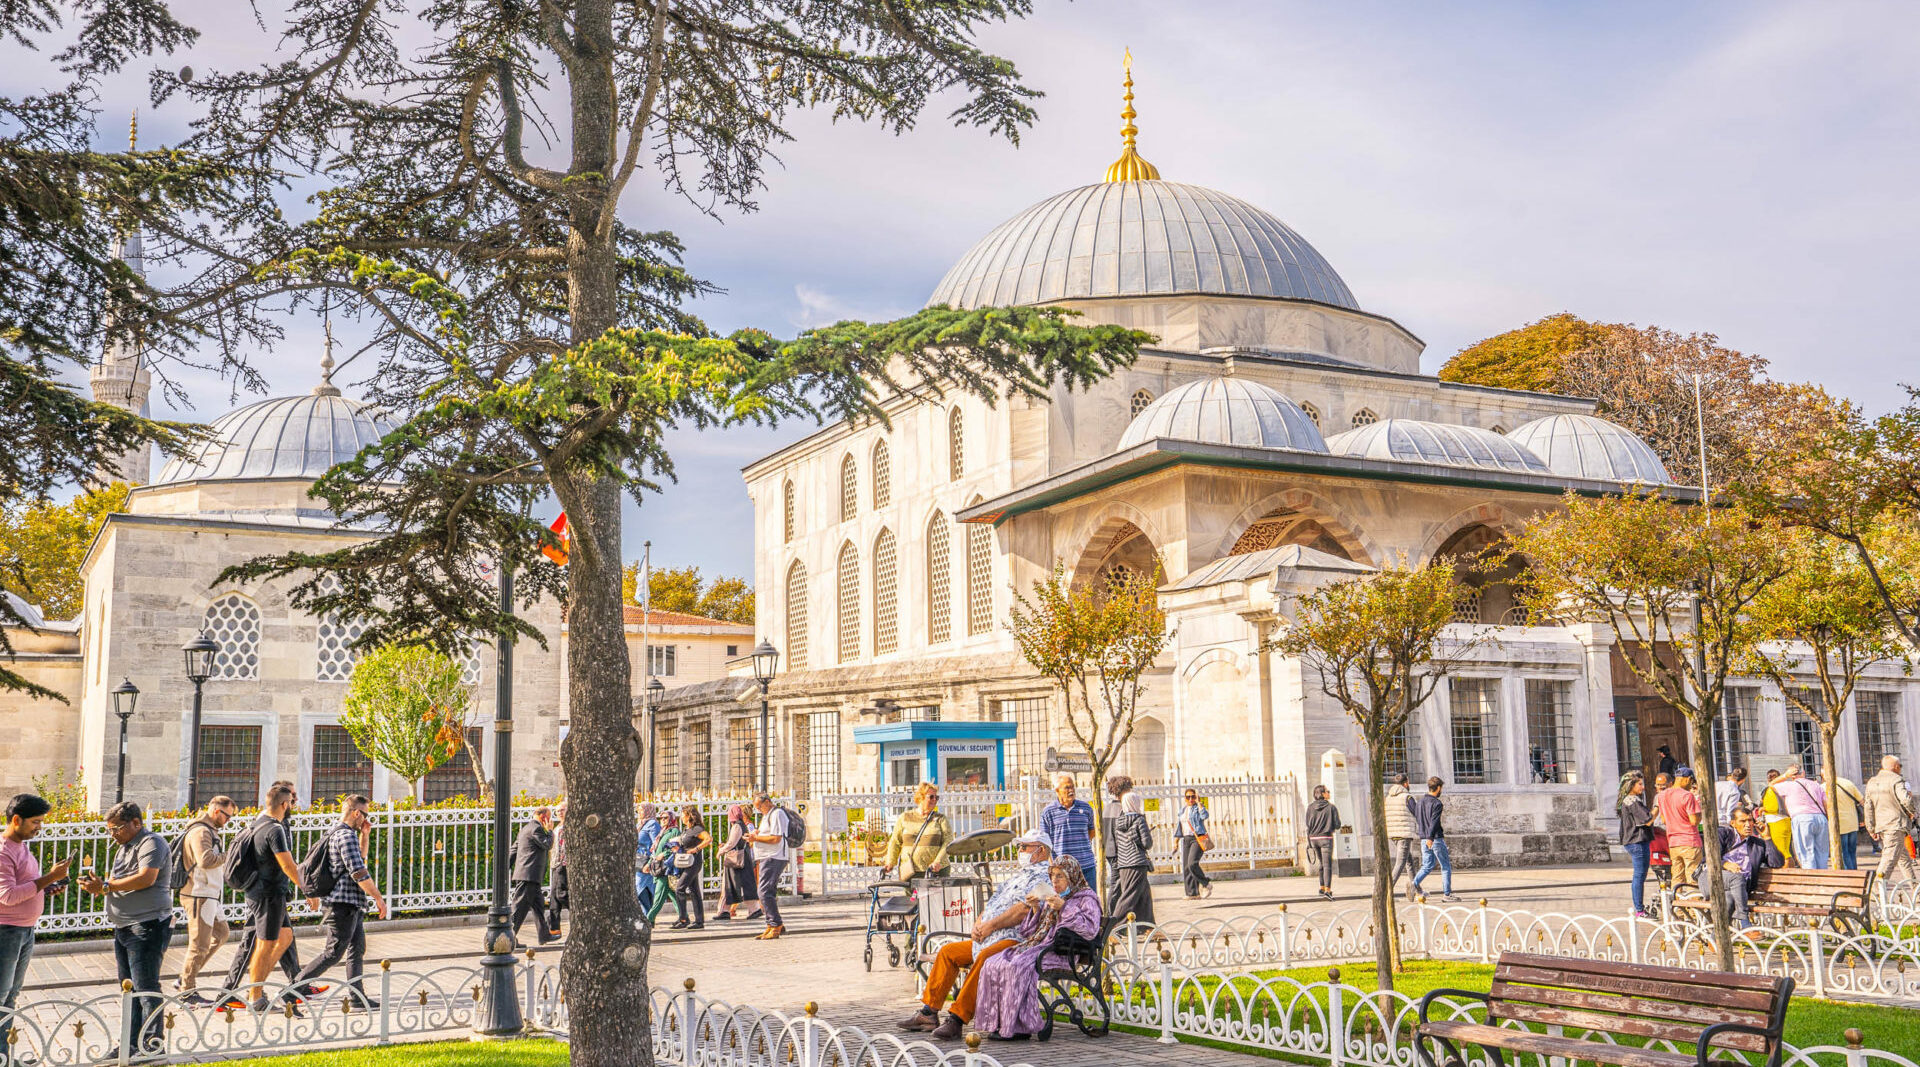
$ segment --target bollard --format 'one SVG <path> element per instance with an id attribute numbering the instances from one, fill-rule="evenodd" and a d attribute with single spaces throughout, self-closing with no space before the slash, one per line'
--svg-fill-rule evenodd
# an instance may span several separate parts
<path id="1" fill-rule="evenodd" d="M 1491 962 L 1491 934 L 1488 923 L 1488 899 L 1483 897 L 1479 901 L 1478 907 L 1480 932 L 1480 962 L 1485 963 Z"/>
<path id="2" fill-rule="evenodd" d="M 1127 937 L 1127 957 L 1130 962 L 1138 962 L 1138 957 L 1137 931 L 1135 926 L 1136 914 L 1130 911 L 1125 918 L 1125 926 Z"/>
<path id="3" fill-rule="evenodd" d="M 1855 1028 L 1849 1028 L 1844 1031 L 1842 1036 L 1846 1046 L 1846 1067 L 1866 1067 L 1866 1059 L 1863 1048 L 1864 1039 L 1861 1031 Z"/>
<path id="4" fill-rule="evenodd" d="M 1172 1024 L 1174 1008 L 1174 995 L 1172 965 L 1172 952 L 1161 949 L 1161 976 L 1159 996 L 1159 1008 L 1162 1025 L 1158 1044 L 1169 1045 L 1178 1043 L 1172 1034 Z"/>
<path id="5" fill-rule="evenodd" d="M 1630 904 L 1627 915 L 1627 933 L 1629 956 L 1630 962 L 1637 964 L 1641 963 L 1639 945 L 1638 916 Z"/>
<path id="6" fill-rule="evenodd" d="M 1823 934 L 1820 927 L 1814 926 L 1811 932 L 1811 967 L 1813 983 L 1813 997 L 1825 999 L 1826 995 L 1826 966 Z"/>
<path id="7" fill-rule="evenodd" d="M 126 1067 L 131 1057 L 132 1035 L 132 1008 L 134 1001 L 132 981 L 123 979 L 121 983 L 121 1003 L 120 1038 L 117 1063 L 122 1067 Z"/>
<path id="8" fill-rule="evenodd" d="M 966 1047 L 965 1061 L 966 1067 L 977 1067 L 979 1056 L 979 1050 L 982 1040 L 981 1035 L 976 1031 L 969 1031 L 965 1036 L 964 1040 Z"/>
<path id="9" fill-rule="evenodd" d="M 1290 921 L 1286 903 L 1282 902 L 1278 905 L 1280 913 L 1279 929 L 1281 962 L 1281 967 L 1285 969 L 1291 967 L 1291 950 Z"/>
<path id="10" fill-rule="evenodd" d="M 1329 1067 L 1343 1067 L 1346 1044 L 1346 1024 L 1343 991 L 1340 981 L 1340 971 L 1336 966 L 1328 970 L 1329 989 L 1328 993 L 1329 1047 Z"/>
<path id="11" fill-rule="evenodd" d="M 697 1024 L 694 992 L 696 988 L 695 980 L 689 976 L 683 983 L 685 995 L 682 999 L 682 1033 L 683 1041 L 682 1064 L 691 1065 L 696 1063 L 696 1042 L 695 1029 Z"/>
<path id="12" fill-rule="evenodd" d="M 391 1015 L 392 1007 L 391 974 L 392 960 L 383 958 L 380 962 L 381 974 L 380 978 L 381 1000 L 378 1044 L 385 1045 L 391 1043 Z"/>
<path id="13" fill-rule="evenodd" d="M 818 1007 L 817 1003 L 811 1001 L 804 1005 L 803 1035 L 800 1067 L 818 1067 L 820 1062 L 819 1037 L 816 1027 L 819 1025 L 816 1016 Z"/>

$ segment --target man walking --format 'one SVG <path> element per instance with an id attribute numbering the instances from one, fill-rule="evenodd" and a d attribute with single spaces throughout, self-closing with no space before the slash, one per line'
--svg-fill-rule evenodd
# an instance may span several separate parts
<path id="1" fill-rule="evenodd" d="M 1095 833 L 1095 818 L 1091 805 L 1076 798 L 1077 785 L 1072 775 L 1063 773 L 1057 776 L 1055 788 L 1055 802 L 1042 809 L 1039 826 L 1048 833 L 1052 850 L 1056 856 L 1070 857 L 1080 864 L 1087 884 L 1096 884 L 1097 871 L 1093 840 Z"/>
<path id="2" fill-rule="evenodd" d="M 348 994 L 356 1010 L 372 1010 L 379 1006 L 365 997 L 362 986 L 366 945 L 364 922 L 368 909 L 376 910 L 381 918 L 388 918 L 388 907 L 371 876 L 365 857 L 371 826 L 367 797 L 355 794 L 344 799 L 341 821 L 326 833 L 327 863 L 334 882 L 324 898 L 323 930 L 326 937 L 321 951 L 295 978 L 295 989 L 303 995 L 310 995 L 306 985 L 344 957 L 346 962 Z"/>
<path id="3" fill-rule="evenodd" d="M 244 892 L 254 943 L 247 964 L 250 1009 L 256 1014 L 264 1014 L 269 1006 L 264 991 L 265 978 L 289 951 L 294 940 L 287 909 L 294 890 L 308 896 L 291 853 L 291 842 L 285 824 L 296 795 L 291 785 L 276 785 L 268 790 L 266 811 L 249 826 L 237 847 L 250 849 L 256 874 L 253 882 Z M 289 1000 L 288 1010 L 299 1015 L 299 1009 Z"/>
<path id="4" fill-rule="evenodd" d="M 533 819 L 519 833 L 511 853 L 513 904 L 511 926 L 515 944 L 519 945 L 520 927 L 530 912 L 535 918 L 538 944 L 544 946 L 557 939 L 551 931 L 556 924 L 550 921 L 541 895 L 549 866 L 549 857 L 553 846 L 552 813 L 548 807 L 540 807 L 535 810 Z"/>
<path id="5" fill-rule="evenodd" d="M 552 854 L 551 923 L 550 933 L 555 937 L 561 936 L 562 913 L 570 904 L 570 893 L 567 848 L 567 802 L 563 797 L 555 807 L 554 849 Z"/>
<path id="6" fill-rule="evenodd" d="M 1017 929 L 1028 913 L 1027 897 L 1048 883 L 1051 848 L 1046 834 L 1036 828 L 1016 839 L 1020 867 L 1001 882 L 985 905 L 971 931 L 973 939 L 949 942 L 938 950 L 929 969 L 920 1008 L 899 1026 L 906 1031 L 930 1031 L 935 1040 L 958 1040 L 974 1014 L 979 984 L 986 960 L 1018 944 Z M 959 986 L 945 1021 L 939 1021 L 939 1012 L 958 980 Z M 960 971 L 966 970 L 965 980 L 960 980 Z"/>
<path id="7" fill-rule="evenodd" d="M 6 828 L 0 835 L 0 1011 L 11 1011 L 22 988 L 35 943 L 35 925 L 42 914 L 47 888 L 67 878 L 69 861 L 61 860 L 44 871 L 25 843 L 37 835 L 51 807 L 45 799 L 35 794 L 25 793 L 12 796 L 5 809 Z M 10 1049 L 0 1047 L 0 1062 L 6 1061 Z"/>
<path id="8" fill-rule="evenodd" d="M 179 974 L 177 986 L 188 1006 L 210 1005 L 215 1000 L 197 991 L 197 976 L 216 951 L 227 942 L 230 932 L 223 910 L 225 853 L 221 841 L 221 831 L 237 812 L 237 805 L 227 796 L 217 796 L 211 799 L 200 817 L 189 824 L 178 840 L 179 857 L 174 866 L 175 871 L 186 875 L 178 889 L 181 909 L 187 917 L 189 933 L 187 950 Z"/>
<path id="9" fill-rule="evenodd" d="M 1459 899 L 1451 892 L 1451 863 L 1443 825 L 1443 804 L 1440 798 L 1444 783 L 1438 776 L 1428 778 L 1426 795 L 1414 799 L 1410 805 L 1416 833 L 1420 839 L 1422 850 L 1422 863 L 1410 884 L 1413 895 L 1418 897 L 1423 879 L 1437 867 L 1442 873 L 1442 900 L 1453 903 Z"/>
<path id="10" fill-rule="evenodd" d="M 1196 789 L 1186 789 L 1183 796 L 1184 806 L 1177 817 L 1175 833 L 1185 896 L 1189 899 L 1212 894 L 1212 882 L 1202 869 L 1202 861 L 1206 850 L 1201 843 L 1203 838 L 1210 842 L 1207 829 L 1208 809 L 1201 804 Z"/>
<path id="11" fill-rule="evenodd" d="M 752 834 L 747 835 L 753 846 L 753 855 L 758 871 L 757 891 L 767 928 L 754 939 L 769 940 L 784 936 L 784 926 L 778 903 L 780 880 L 791 859 L 791 850 L 788 841 L 790 815 L 783 809 L 775 806 L 769 793 L 760 793 L 755 796 L 754 807 L 760 818 Z"/>
<path id="12" fill-rule="evenodd" d="M 1413 798 L 1409 789 L 1409 777 L 1404 771 L 1394 775 L 1385 792 L 1384 802 L 1385 810 L 1384 821 L 1387 829 L 1392 866 L 1388 891 L 1394 891 L 1403 870 L 1409 878 L 1409 900 L 1416 894 L 1410 882 L 1420 863 L 1416 847 L 1417 837 L 1410 808 Z"/>
<path id="13" fill-rule="evenodd" d="M 249 920 L 244 929 L 225 978 L 224 990 L 237 995 L 245 983 L 258 940 L 258 935 L 254 924 Z M 300 971 L 297 946 L 290 940 L 279 958 L 279 965 L 286 978 L 291 982 Z M 278 820 L 289 841 L 291 832 L 288 823 L 293 808 L 298 802 L 291 781 L 277 780 L 269 786 L 269 791 L 286 788 L 290 797 L 286 816 Z M 259 824 L 274 817 L 263 809 L 242 833 L 243 840 Z M 249 1005 L 236 997 L 225 1004 L 234 1010 L 243 1010 Z"/>
<path id="14" fill-rule="evenodd" d="M 1699 828 L 1701 802 L 1693 789 L 1693 770 L 1688 765 L 1676 768 L 1672 785 L 1660 791 L 1655 800 L 1655 810 L 1665 828 L 1671 865 L 1671 884 L 1676 888 L 1693 885 L 1700 873 L 1703 851 L 1703 840 Z"/>
<path id="15" fill-rule="evenodd" d="M 1333 900 L 1332 884 L 1334 856 L 1334 836 L 1341 824 L 1340 813 L 1330 800 L 1330 794 L 1327 786 L 1319 785 L 1312 790 L 1314 799 L 1305 812 L 1308 851 L 1319 877 L 1319 893 L 1324 899 Z"/>
<path id="16" fill-rule="evenodd" d="M 133 983 L 128 1031 L 134 1047 L 127 1054 L 137 1057 L 149 1054 L 161 1038 L 157 1031 L 161 963 L 172 932 L 172 902 L 169 881 L 172 865 L 167 841 L 144 827 L 144 812 L 137 803 L 123 802 L 106 812 L 107 828 L 114 844 L 107 880 L 88 874 L 81 881 L 81 890 L 105 898 L 107 917 L 113 931 L 116 968 L 120 981 Z"/>
<path id="17" fill-rule="evenodd" d="M 1866 824 L 1881 850 L 1876 876 L 1884 885 L 1897 867 L 1903 869 L 1908 880 L 1916 878 L 1915 865 L 1905 846 L 1905 839 L 1916 814 L 1912 794 L 1904 779 L 1900 757 L 1885 754 L 1881 761 L 1881 770 L 1867 782 L 1865 793 Z"/>

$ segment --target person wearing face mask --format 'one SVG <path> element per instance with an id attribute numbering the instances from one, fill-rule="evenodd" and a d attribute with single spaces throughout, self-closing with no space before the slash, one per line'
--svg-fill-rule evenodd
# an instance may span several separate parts
<path id="1" fill-rule="evenodd" d="M 1013 874 L 1002 880 L 983 908 L 972 930 L 973 940 L 951 942 L 939 949 L 929 970 L 926 986 L 919 1009 L 899 1026 L 906 1031 L 930 1031 L 933 1039 L 958 1041 L 975 1010 L 980 978 L 987 960 L 1017 945 L 1016 930 L 1028 916 L 1028 899 L 1049 882 L 1049 864 L 1053 856 L 1046 832 L 1034 829 L 1015 840 L 1020 866 Z M 939 1020 L 939 1012 L 963 970 L 968 971 L 944 1021 Z"/>
<path id="2" fill-rule="evenodd" d="M 1023 1040 L 1040 1031 L 1043 1025 L 1038 993 L 1041 958 L 1050 955 L 1055 936 L 1068 929 L 1090 941 L 1098 937 L 1102 926 L 1102 913 L 1097 896 L 1085 882 L 1082 865 L 1062 856 L 1048 864 L 1049 883 L 1028 899 L 1027 914 L 1018 927 L 1019 943 L 982 964 L 975 1027 L 993 1041 Z M 1060 965 L 1056 956 L 1051 965 Z"/>

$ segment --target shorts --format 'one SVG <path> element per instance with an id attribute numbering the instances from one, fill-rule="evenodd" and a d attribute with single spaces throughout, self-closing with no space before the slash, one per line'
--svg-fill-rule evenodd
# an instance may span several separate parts
<path id="1" fill-rule="evenodd" d="M 258 940 L 267 941 L 276 940 L 288 923 L 288 899 L 283 893 L 269 896 L 246 895 L 246 900 L 251 928 Z"/>

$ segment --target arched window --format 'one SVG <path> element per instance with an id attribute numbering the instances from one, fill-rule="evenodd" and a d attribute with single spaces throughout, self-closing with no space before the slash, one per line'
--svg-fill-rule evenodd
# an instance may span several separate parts
<path id="1" fill-rule="evenodd" d="M 926 534 L 927 554 L 927 568 L 928 640 L 931 645 L 948 641 L 952 635 L 951 610 L 951 566 L 948 521 L 942 513 L 935 512 L 929 521 Z"/>
<path id="2" fill-rule="evenodd" d="M 785 654 L 788 670 L 795 671 L 806 670 L 807 662 L 808 609 L 807 601 L 807 572 L 803 563 L 795 561 L 787 571 L 785 616 L 786 644 Z"/>
<path id="3" fill-rule="evenodd" d="M 323 616 L 318 620 L 316 645 L 317 657 L 316 680 L 324 682 L 344 682 L 349 680 L 359 655 L 351 646 L 365 629 L 364 620 L 345 621 L 333 616 Z M 321 579 L 319 590 L 322 595 L 331 595 L 340 592 L 340 582 L 334 574 L 326 574 Z"/>
<path id="4" fill-rule="evenodd" d="M 840 520 L 844 522 L 853 520 L 857 516 L 858 504 L 857 465 L 852 455 L 848 454 L 843 459 L 841 466 Z"/>
<path id="5" fill-rule="evenodd" d="M 963 411 L 957 406 L 950 410 L 948 420 L 949 468 L 950 480 L 958 480 L 963 476 L 965 468 Z"/>
<path id="6" fill-rule="evenodd" d="M 202 629 L 222 647 L 214 657 L 212 677 L 219 679 L 255 679 L 259 677 L 261 630 L 261 615 L 256 603 L 241 593 L 227 593 L 210 603 L 205 613 Z"/>
<path id="7" fill-rule="evenodd" d="M 896 651 L 898 646 L 897 593 L 897 548 L 895 534 L 884 528 L 876 539 L 873 551 L 873 582 L 874 655 L 884 655 Z"/>
<path id="8" fill-rule="evenodd" d="M 992 526 L 986 523 L 971 523 L 967 525 L 966 544 L 968 634 L 972 636 L 990 632 L 993 622 L 993 606 L 991 572 Z"/>
<path id="9" fill-rule="evenodd" d="M 796 497 L 794 485 L 790 479 L 783 483 L 782 492 L 783 524 L 783 543 L 791 543 L 795 535 L 796 523 Z"/>
<path id="10" fill-rule="evenodd" d="M 837 662 L 844 663 L 859 659 L 861 631 L 858 552 L 851 541 L 844 543 L 839 553 L 836 567 L 837 625 Z"/>
<path id="11" fill-rule="evenodd" d="M 1302 411 L 1314 424 L 1317 428 L 1321 426 L 1321 416 L 1317 407 L 1309 402 L 1303 402 L 1299 405 Z"/>
<path id="12" fill-rule="evenodd" d="M 1130 403 L 1130 412 L 1131 416 L 1137 416 L 1149 406 L 1154 399 L 1153 394 L 1144 388 L 1133 392 Z"/>
<path id="13" fill-rule="evenodd" d="M 871 459 L 872 475 L 872 493 L 873 507 L 878 510 L 889 506 L 891 489 L 890 450 L 886 440 L 880 440 L 874 446 Z"/>
<path id="14" fill-rule="evenodd" d="M 1362 408 L 1354 413 L 1351 418 L 1351 424 L 1354 428 L 1373 424 L 1378 421 L 1378 416 L 1370 409 Z"/>
<path id="15" fill-rule="evenodd" d="M 1496 424 L 1490 428 L 1493 433 L 1504 435 L 1508 432 L 1504 426 Z"/>

